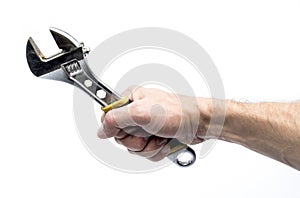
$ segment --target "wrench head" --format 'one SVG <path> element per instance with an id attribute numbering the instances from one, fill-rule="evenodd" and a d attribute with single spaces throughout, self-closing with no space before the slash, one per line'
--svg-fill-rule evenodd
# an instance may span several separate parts
<path id="1" fill-rule="evenodd" d="M 69 82 L 68 78 L 64 75 L 62 70 L 61 65 L 67 62 L 75 59 L 79 60 L 83 59 L 84 55 L 82 48 L 82 44 L 80 43 L 73 37 L 67 33 L 59 29 L 55 28 L 50 28 L 50 31 L 58 47 L 61 51 L 54 55 L 49 57 L 45 57 L 38 47 L 37 45 L 31 37 L 28 39 L 26 47 L 26 56 L 29 67 L 31 71 L 35 76 L 40 77 L 45 77 L 45 78 Z"/>

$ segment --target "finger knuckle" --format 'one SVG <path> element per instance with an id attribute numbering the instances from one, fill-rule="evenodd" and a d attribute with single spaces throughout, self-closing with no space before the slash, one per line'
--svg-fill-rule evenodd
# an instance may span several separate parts
<path id="1" fill-rule="evenodd" d="M 148 113 L 146 105 L 139 101 L 135 102 L 134 102 L 133 106 L 132 104 L 129 111 L 132 118 L 137 124 L 145 124 L 149 123 L 150 119 L 149 113 Z"/>
<path id="2" fill-rule="evenodd" d="M 110 112 L 109 112 L 105 115 L 104 120 L 105 125 L 109 126 L 109 127 L 113 126 L 115 121 L 114 120 L 113 114 Z"/>

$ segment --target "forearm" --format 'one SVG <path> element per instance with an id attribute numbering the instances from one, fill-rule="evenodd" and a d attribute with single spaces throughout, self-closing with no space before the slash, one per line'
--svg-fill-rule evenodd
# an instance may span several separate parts
<path id="1" fill-rule="evenodd" d="M 296 168 L 296 169 L 300 170 L 300 103 L 240 103 L 232 101 L 226 101 L 226 108 L 225 121 L 220 136 L 215 138 L 240 144 L 250 149 L 258 152 Z"/>

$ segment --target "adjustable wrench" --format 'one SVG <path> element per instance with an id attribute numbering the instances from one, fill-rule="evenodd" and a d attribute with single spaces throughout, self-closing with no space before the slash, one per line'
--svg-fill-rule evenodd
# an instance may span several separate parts
<path id="1" fill-rule="evenodd" d="M 53 56 L 47 57 L 44 56 L 34 41 L 31 37 L 28 40 L 26 48 L 26 56 L 29 67 L 31 71 L 35 76 L 47 79 L 62 81 L 73 85 L 81 89 L 99 103 L 103 107 L 101 108 L 105 113 L 114 108 L 117 108 L 128 104 L 132 101 L 125 97 L 122 97 L 112 89 L 96 77 L 90 69 L 85 58 L 88 56 L 89 50 L 84 44 L 79 42 L 69 34 L 56 28 L 50 28 L 50 31 L 58 47 L 61 51 Z M 195 162 L 196 158 L 194 150 L 175 139 L 169 139 L 168 143 L 171 148 L 168 158 L 180 166 L 185 167 L 189 166 Z M 185 153 L 189 156 L 183 156 L 188 159 L 180 159 L 181 155 Z M 103 92 L 102 96 L 99 96 L 99 91 Z"/>

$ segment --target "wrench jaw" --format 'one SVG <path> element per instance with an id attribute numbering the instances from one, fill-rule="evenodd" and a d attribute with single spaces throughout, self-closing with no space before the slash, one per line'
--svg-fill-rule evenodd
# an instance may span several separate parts
<path id="1" fill-rule="evenodd" d="M 84 44 L 80 43 L 73 37 L 69 34 L 57 28 L 52 27 L 49 29 L 58 47 L 64 51 L 69 51 L 75 48 L 78 48 Z"/>
<path id="2" fill-rule="evenodd" d="M 27 42 L 26 49 L 26 56 L 29 67 L 31 71 L 35 76 L 39 77 L 47 73 L 51 69 L 48 65 L 44 63 L 45 61 L 45 57 L 40 50 L 32 38 L 30 37 Z"/>
<path id="3" fill-rule="evenodd" d="M 49 57 L 45 57 L 32 38 L 30 37 L 27 42 L 26 49 L 26 56 L 29 67 L 31 71 L 35 76 L 43 78 L 61 81 L 73 84 L 73 81 L 66 75 L 61 66 L 64 63 L 74 60 L 83 60 L 86 53 L 83 48 L 83 44 L 79 42 L 69 34 L 61 30 L 54 28 L 50 28 L 50 31 L 57 45 L 61 50 L 60 52 L 54 55 Z"/>

